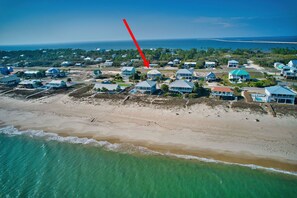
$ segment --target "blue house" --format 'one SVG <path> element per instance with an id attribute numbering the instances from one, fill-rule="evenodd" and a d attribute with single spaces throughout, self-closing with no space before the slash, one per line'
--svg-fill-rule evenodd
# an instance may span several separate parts
<path id="1" fill-rule="evenodd" d="M 297 94 L 288 88 L 287 87 L 279 86 L 270 86 L 272 87 L 267 87 L 265 88 L 266 98 L 267 102 L 273 102 L 287 104 L 294 104 L 295 98 Z"/>
<path id="2" fill-rule="evenodd" d="M 8 75 L 13 72 L 13 68 L 11 67 L 1 67 L 0 69 L 0 73 L 3 75 Z"/>

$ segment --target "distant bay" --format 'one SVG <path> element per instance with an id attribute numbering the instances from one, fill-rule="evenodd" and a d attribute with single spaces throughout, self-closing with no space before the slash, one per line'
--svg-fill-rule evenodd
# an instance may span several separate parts
<path id="1" fill-rule="evenodd" d="M 297 36 L 291 36 L 289 37 L 261 37 L 231 38 L 205 39 L 179 39 L 157 40 L 140 40 L 139 43 L 143 49 L 158 48 L 181 49 L 193 49 L 191 48 L 202 49 L 214 48 L 218 49 L 220 48 L 229 49 L 257 49 L 267 51 L 273 48 L 284 48 L 297 49 Z M 104 49 L 108 50 L 112 49 L 116 50 L 123 49 L 136 49 L 132 41 L 128 40 L 129 41 L 103 41 L 67 43 L 45 44 L 23 45 L 0 45 L 0 50 L 12 51 L 13 50 L 25 50 L 48 49 L 53 49 L 68 48 L 88 50 Z"/>

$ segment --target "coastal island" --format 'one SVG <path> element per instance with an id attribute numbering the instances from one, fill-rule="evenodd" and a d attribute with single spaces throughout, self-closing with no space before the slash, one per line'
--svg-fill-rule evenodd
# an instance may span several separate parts
<path id="1" fill-rule="evenodd" d="M 297 109 L 295 105 L 295 72 L 292 77 L 287 71 L 295 71 L 294 51 L 286 49 L 274 49 L 271 53 L 257 52 L 257 58 L 253 50 L 184 50 L 154 49 L 145 51 L 154 62 L 149 69 L 143 68 L 135 50 L 104 50 L 88 51 L 69 49 L 65 50 L 5 51 L 0 52 L 2 57 L 3 71 L 9 71 L 7 75 L 2 75 L 0 120 L 3 126 L 13 125 L 21 130 L 33 129 L 39 131 L 56 133 L 64 137 L 72 136 L 119 144 L 142 147 L 164 154 L 179 156 L 189 156 L 229 163 L 248 165 L 252 164 L 264 167 L 295 172 L 297 163 L 296 124 Z M 282 63 L 266 66 L 266 56 L 272 55 L 278 59 L 283 58 Z M 272 97 L 275 91 L 286 92 L 287 97 Z"/>

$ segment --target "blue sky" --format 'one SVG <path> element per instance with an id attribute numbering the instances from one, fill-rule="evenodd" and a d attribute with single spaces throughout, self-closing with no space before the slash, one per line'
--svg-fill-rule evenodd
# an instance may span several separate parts
<path id="1" fill-rule="evenodd" d="M 148 0 L 144 1 L 136 0 L 86 0 L 82 1 L 68 0 L 0 0 L 0 45 L 13 44 L 27 44 L 46 43 L 92 41 L 117 40 L 129 40 L 130 38 L 121 19 L 126 18 L 137 39 L 194 38 L 236 37 L 273 36 L 290 36 L 297 35 L 297 0 L 291 0 L 174 0 Z"/>

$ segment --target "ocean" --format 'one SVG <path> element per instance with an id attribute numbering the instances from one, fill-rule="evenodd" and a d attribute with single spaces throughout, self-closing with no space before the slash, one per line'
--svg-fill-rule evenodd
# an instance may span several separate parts
<path id="1" fill-rule="evenodd" d="M 111 144 L 103 141 L 99 142 L 91 139 L 71 137 L 61 137 L 57 135 L 40 131 L 20 131 L 13 127 L 2 127 L 0 131 L 0 197 L 163 197 L 272 197 L 297 197 L 297 177 L 296 173 L 283 172 L 251 166 L 246 167 L 233 164 L 225 164 L 209 160 L 201 160 L 193 158 L 164 155 L 159 154 L 141 147 L 134 147 L 130 145 Z"/>
<path id="2" fill-rule="evenodd" d="M 158 48 L 181 49 L 189 49 L 193 48 L 200 49 L 216 48 L 217 49 L 221 48 L 228 49 L 258 49 L 262 50 L 267 51 L 273 48 L 284 48 L 297 49 L 297 36 L 291 36 L 289 37 L 260 37 L 238 38 L 209 39 L 178 39 L 156 40 L 139 40 L 139 43 L 142 49 Z M 112 49 L 116 50 L 123 49 L 136 49 L 134 44 L 131 39 L 127 41 L 112 41 L 90 42 L 65 43 L 47 44 L 25 45 L 0 45 L 0 50 L 12 51 L 13 50 L 25 50 L 48 49 L 70 48 L 72 49 L 97 50 L 97 48 L 109 50 Z"/>

